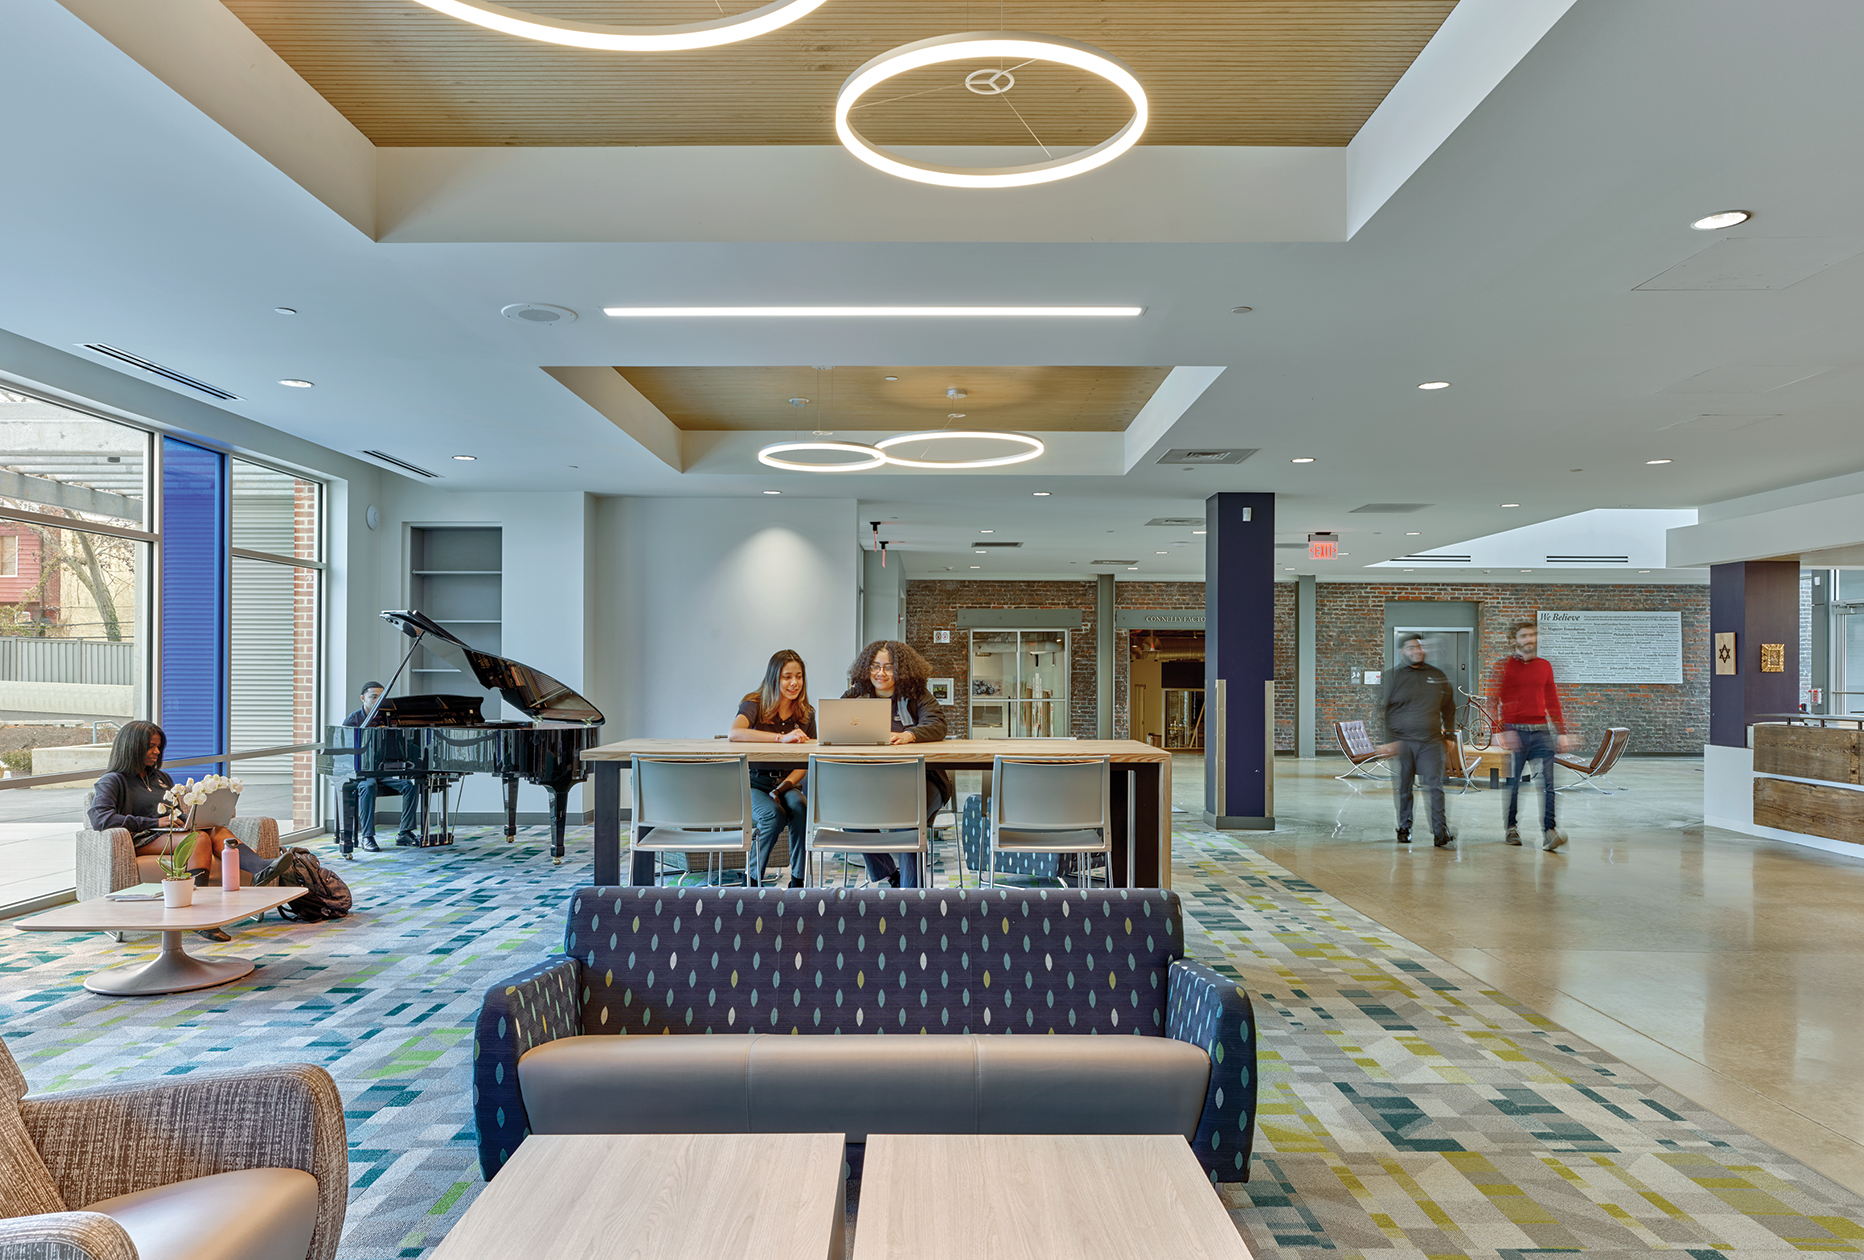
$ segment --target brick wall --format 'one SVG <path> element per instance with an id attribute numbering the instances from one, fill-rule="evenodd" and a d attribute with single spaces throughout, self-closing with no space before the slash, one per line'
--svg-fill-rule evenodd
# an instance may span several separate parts
<path id="1" fill-rule="evenodd" d="M 1351 670 L 1381 667 L 1386 600 L 1467 600 L 1481 605 L 1480 678 L 1507 651 L 1506 628 L 1513 620 L 1530 619 L 1540 610 L 1599 610 L 1680 611 L 1683 624 L 1684 684 L 1568 684 L 1561 689 L 1570 731 L 1581 748 L 1590 748 L 1607 725 L 1629 725 L 1634 753 L 1696 753 L 1706 738 L 1708 718 L 1708 590 L 1707 586 L 1444 583 L 1322 583 L 1317 586 L 1317 750 L 1332 751 L 1332 722 L 1371 717 L 1376 688 L 1351 682 Z M 967 633 L 956 628 L 956 608 L 1080 608 L 1084 627 L 1072 637 L 1072 732 L 1091 739 L 1097 728 L 1094 659 L 1095 585 L 1090 582 L 984 582 L 912 580 L 908 585 L 906 635 L 934 666 L 934 675 L 954 677 L 961 701 L 968 693 Z M 1291 582 L 1275 584 L 1277 749 L 1294 750 L 1295 588 Z M 1205 584 L 1198 582 L 1117 582 L 1116 608 L 1203 608 Z M 1127 737 L 1130 642 L 1122 631 L 1115 655 L 1115 736 Z M 932 644 L 934 629 L 953 629 L 951 645 Z M 953 714 L 953 735 L 968 732 L 967 713 Z"/>

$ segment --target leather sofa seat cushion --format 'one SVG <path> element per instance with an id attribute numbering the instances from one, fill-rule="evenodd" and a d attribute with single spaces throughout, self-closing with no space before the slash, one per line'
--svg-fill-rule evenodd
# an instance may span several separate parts
<path id="1" fill-rule="evenodd" d="M 158 883 L 167 878 L 160 868 L 158 855 L 136 855 L 136 865 L 139 881 L 145 883 Z"/>
<path id="2" fill-rule="evenodd" d="M 84 1210 L 108 1215 L 121 1224 L 136 1246 L 139 1260 L 306 1260 L 318 1214 L 318 1185 L 315 1177 L 303 1170 L 266 1168 L 221 1173 L 104 1200 L 88 1205 Z"/>
<path id="3" fill-rule="evenodd" d="M 1205 1104 L 1210 1069 L 1207 1053 L 1193 1045 L 1162 1037 L 1033 1035 L 801 1036 L 725 1034 L 698 1036 L 573 1036 L 538 1045 L 521 1058 L 517 1073 L 532 1133 L 844 1132 L 854 1142 L 874 1133 L 1180 1134 L 1193 1139 Z"/>

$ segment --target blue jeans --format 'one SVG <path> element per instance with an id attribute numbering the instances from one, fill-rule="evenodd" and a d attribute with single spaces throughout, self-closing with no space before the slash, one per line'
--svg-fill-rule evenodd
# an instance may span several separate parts
<path id="1" fill-rule="evenodd" d="M 804 878 L 806 851 L 804 841 L 806 826 L 805 780 L 783 792 L 778 800 L 769 794 L 785 776 L 779 773 L 753 772 L 751 776 L 752 806 L 754 829 L 753 850 L 747 871 L 747 883 L 754 885 L 761 883 L 765 868 L 779 833 L 788 826 L 790 852 L 790 874 L 800 884 Z"/>
<path id="2" fill-rule="evenodd" d="M 1555 828 L 1555 795 L 1553 779 L 1554 760 L 1557 749 L 1555 732 L 1543 727 L 1511 726 L 1506 728 L 1515 735 L 1519 742 L 1513 753 L 1506 805 L 1506 827 L 1516 827 L 1519 789 L 1522 774 L 1530 762 L 1538 762 L 1543 794 L 1543 832 Z"/>
<path id="3" fill-rule="evenodd" d="M 375 785 L 394 791 L 401 796 L 400 835 L 411 839 L 418 834 L 420 823 L 420 790 L 415 783 L 399 779 L 371 780 L 353 776 L 343 781 L 340 791 L 355 801 L 358 837 L 374 837 L 376 808 Z"/>
<path id="4" fill-rule="evenodd" d="M 900 874 L 902 888 L 917 888 L 921 886 L 918 854 L 900 854 L 898 863 L 892 853 L 863 854 L 869 879 L 878 883 L 889 882 L 896 872 Z M 927 788 L 927 817 L 928 821 L 944 807 L 945 797 L 939 786 L 928 777 Z"/>

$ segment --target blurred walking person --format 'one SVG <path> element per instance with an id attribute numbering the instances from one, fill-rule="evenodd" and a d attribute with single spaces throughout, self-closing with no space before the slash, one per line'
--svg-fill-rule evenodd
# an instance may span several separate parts
<path id="1" fill-rule="evenodd" d="M 1556 797 L 1553 776 L 1556 753 L 1567 751 L 1568 737 L 1563 733 L 1564 719 L 1551 663 L 1537 655 L 1537 622 L 1523 620 L 1511 626 L 1512 653 L 1501 660 L 1493 672 L 1490 691 L 1499 704 L 1502 745 L 1513 752 L 1506 802 L 1506 844 L 1518 846 L 1522 844 L 1516 820 L 1521 778 L 1530 762 L 1538 764 L 1543 794 L 1542 849 L 1552 852 L 1566 843 L 1567 836 L 1556 828 Z"/>
<path id="2" fill-rule="evenodd" d="M 1379 751 L 1392 758 L 1397 844 L 1409 844 L 1413 818 L 1413 778 L 1421 784 L 1426 799 L 1433 842 L 1438 849 L 1450 846 L 1454 840 L 1448 829 L 1443 788 L 1446 735 L 1454 729 L 1453 691 L 1446 674 L 1425 662 L 1426 650 L 1423 638 L 1412 634 L 1399 647 L 1406 663 L 1388 672 L 1382 692 L 1381 709 L 1387 742 Z"/>

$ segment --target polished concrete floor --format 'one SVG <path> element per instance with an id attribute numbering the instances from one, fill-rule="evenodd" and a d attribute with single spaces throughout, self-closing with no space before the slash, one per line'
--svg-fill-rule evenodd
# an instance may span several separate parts
<path id="1" fill-rule="evenodd" d="M 1337 781 L 1343 761 L 1278 759 L 1275 832 L 1234 834 L 1283 867 L 1848 1187 L 1864 1193 L 1864 845 L 1857 859 L 1702 826 L 1702 763 L 1695 759 L 1628 759 L 1612 777 L 1627 790 L 1610 796 L 1577 790 L 1559 794 L 1560 823 L 1571 842 L 1557 853 L 1503 845 L 1501 792 L 1449 795 L 1455 849 L 1395 845 L 1389 787 Z M 1201 806 L 1202 765 L 1181 757 L 1174 775 L 1174 796 L 1192 818 Z"/>

